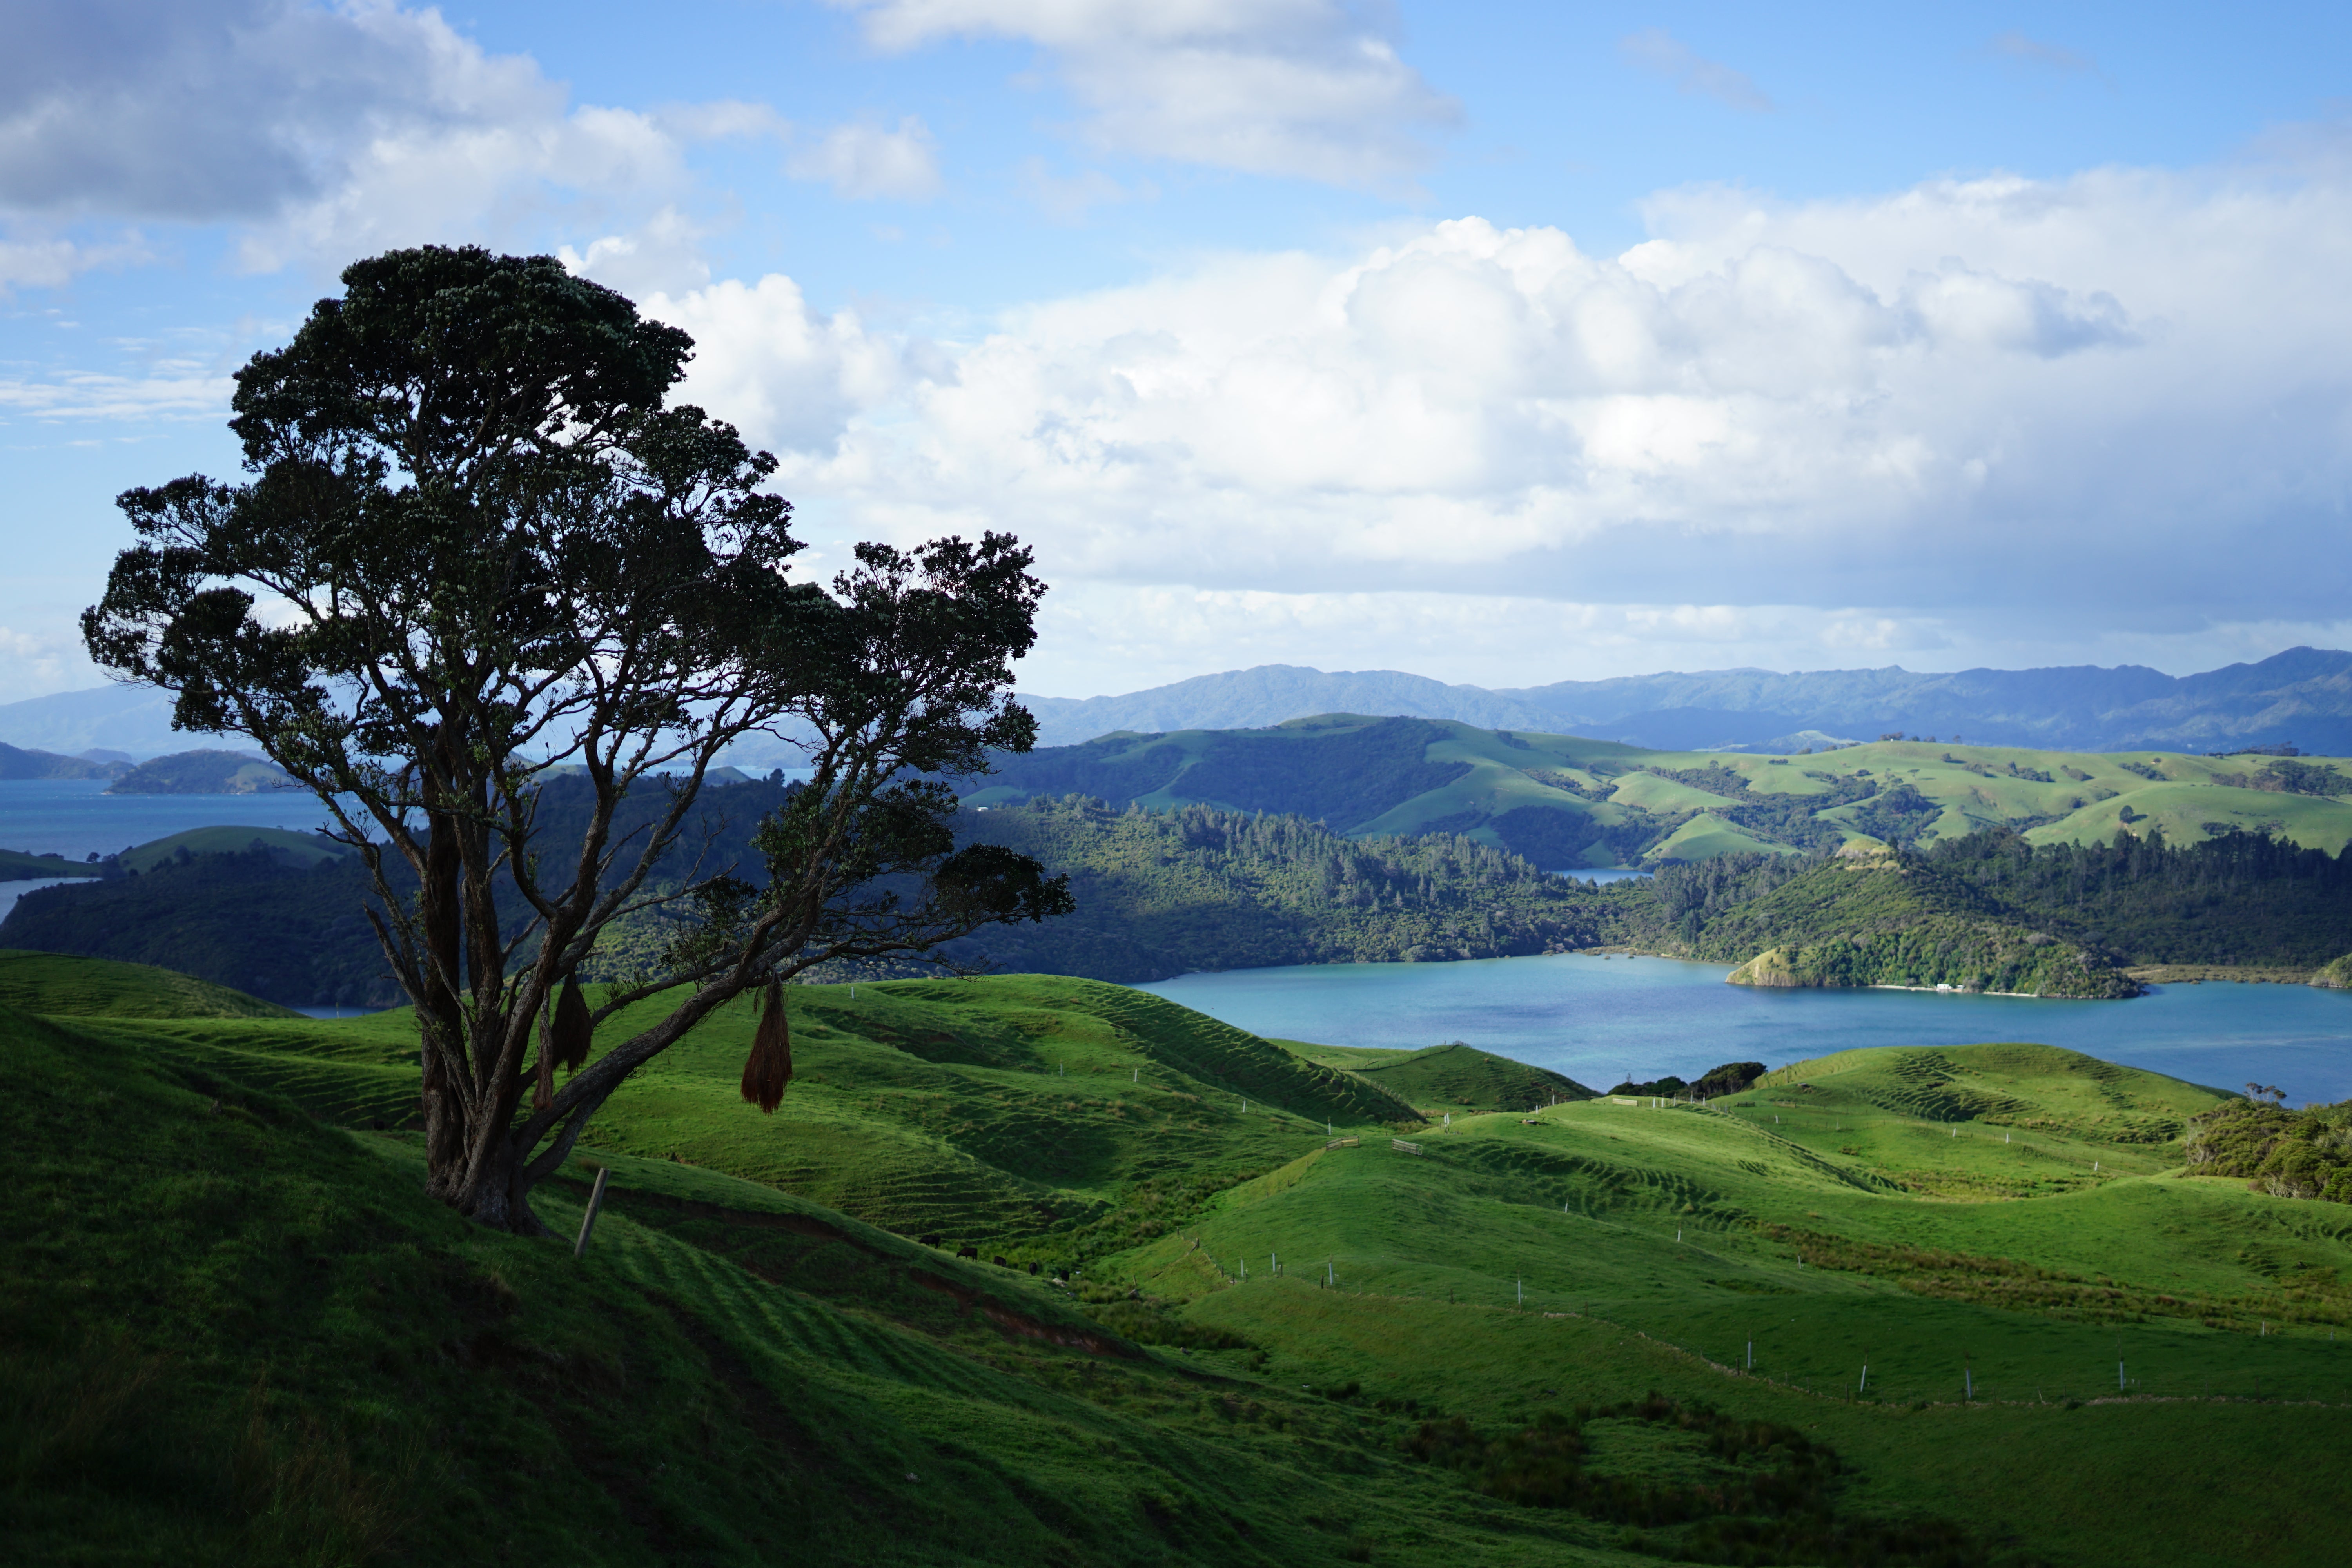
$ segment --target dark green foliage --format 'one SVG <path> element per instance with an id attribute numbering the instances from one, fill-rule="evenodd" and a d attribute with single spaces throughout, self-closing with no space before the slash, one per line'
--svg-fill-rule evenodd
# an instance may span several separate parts
<path id="1" fill-rule="evenodd" d="M 993 932 L 984 944 L 987 956 L 1003 969 L 1139 982 L 1196 971 L 1310 963 L 1413 961 L 1494 956 L 1584 946 L 1605 940 L 1634 894 L 1564 881 L 1514 856 L 1451 834 L 1350 841 L 1297 816 L 1252 816 L 1198 806 L 1155 814 L 1076 796 L 963 815 L 961 830 L 968 838 L 1013 847 L 1070 876 L 1076 913 L 1048 925 Z"/>
<path id="2" fill-rule="evenodd" d="M 2253 1187 L 2275 1196 L 2352 1203 L 2352 1102 L 2293 1110 L 2261 1098 L 2230 1101 L 2194 1119 L 2185 1147 L 2189 1171 L 2198 1174 L 2247 1178 Z"/>
<path id="3" fill-rule="evenodd" d="M 2321 796 L 2336 796 L 2352 794 L 2352 777 L 2331 766 L 2283 759 L 2273 762 L 2242 783 L 2243 787 Z"/>
<path id="4" fill-rule="evenodd" d="M 1711 1069 L 1690 1086 L 1692 1094 L 1702 1099 L 1735 1093 L 1746 1089 L 1766 1072 L 1766 1064 L 1753 1060 L 1724 1064 Z"/>
<path id="5" fill-rule="evenodd" d="M 1625 1543 L 1636 1550 L 1686 1562 L 1957 1568 L 1994 1561 L 1963 1527 L 1937 1519 L 1892 1521 L 1839 1516 L 1837 1484 L 1844 1468 L 1835 1452 L 1793 1426 L 1726 1415 L 1652 1394 L 1647 1398 L 1597 1409 L 1579 1405 L 1572 1416 L 1549 1411 L 1527 1426 L 1484 1437 L 1461 1415 L 1424 1423 L 1406 1441 L 1406 1450 L 1419 1460 L 1460 1470 L 1469 1484 L 1490 1496 L 1528 1507 L 1570 1510 L 1640 1531 Z M 1712 1472 L 1705 1482 L 1605 1472 L 1595 1464 L 1590 1435 L 1596 1424 L 1637 1424 L 1681 1438 Z"/>
<path id="6" fill-rule="evenodd" d="M 1855 827 L 1890 845 L 1904 846 L 1916 841 L 1941 816 L 1942 808 L 1906 781 L 1869 797 L 1853 814 Z"/>
<path id="7" fill-rule="evenodd" d="M 1629 1080 L 1614 1087 L 1607 1092 L 1612 1095 L 1661 1096 L 1674 1098 L 1682 1096 L 1690 1086 L 1678 1077 L 1667 1075 L 1657 1079 L 1637 1082 Z"/>
<path id="8" fill-rule="evenodd" d="M 1483 826 L 1494 831 L 1509 851 L 1546 869 L 1567 870 L 1590 865 L 1594 846 L 1605 847 L 1609 861 L 1620 865 L 1634 865 L 1653 845 L 1662 842 L 1696 813 L 1656 814 L 1629 805 L 1617 806 L 1622 821 L 1605 824 L 1589 814 L 1530 805 L 1463 825 L 1465 828 Z"/>
<path id="9" fill-rule="evenodd" d="M 308 871 L 289 868 L 267 850 L 196 856 L 151 871 L 28 894 L 19 900 L 0 930 L 10 945 L 156 965 L 283 1002 L 383 1007 L 405 1000 L 392 978 L 363 911 L 371 891 L 365 868 L 353 859 L 325 860 Z"/>
<path id="10" fill-rule="evenodd" d="M 2120 835 L 2110 844 L 2032 846 L 2012 831 L 1992 829 L 1933 844 L 1922 863 L 1951 884 L 1965 886 L 2038 927 L 2117 951 L 2128 963 L 2317 966 L 2352 950 L 2352 855 L 2334 856 L 2263 834 L 2227 830 L 2191 847 L 2173 847 L 2158 835 Z"/>
<path id="11" fill-rule="evenodd" d="M 2027 926 L 2015 912 L 1914 854 L 1883 851 L 1822 858 L 1738 856 L 1662 871 L 1654 883 L 1658 937 L 1692 956 L 1748 963 L 1738 977 L 1753 984 L 1794 986 L 1917 985 L 2082 997 L 2130 997 L 2140 988 L 2119 973 L 2110 956 L 2078 942 L 2063 942 Z"/>

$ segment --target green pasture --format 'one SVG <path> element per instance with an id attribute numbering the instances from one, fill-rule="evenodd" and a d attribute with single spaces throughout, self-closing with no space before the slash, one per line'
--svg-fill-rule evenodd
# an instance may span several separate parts
<path id="1" fill-rule="evenodd" d="M 728 1009 L 615 1096 L 538 1208 L 568 1234 L 595 1167 L 614 1184 L 592 1251 L 478 1234 L 418 1194 L 413 1020 L 289 1018 L 135 966 L 0 957 L 0 1079 L 19 1176 L 0 1299 L 16 1465 L 5 1496 L 14 1561 L 365 1560 L 381 1546 L 463 1560 L 487 1540 L 597 1562 L 761 1562 L 818 1540 L 837 1561 L 1659 1563 L 1674 1547 L 1619 1521 L 1493 1501 L 1402 1448 L 1422 1420 L 1458 1415 L 1494 1435 L 1552 1412 L 1662 1396 L 1801 1432 L 1840 1454 L 1839 1518 L 1958 1521 L 1985 1563 L 2281 1565 L 2326 1559 L 2347 1497 L 2339 1470 L 2276 1457 L 2333 1454 L 2352 1436 L 2352 1212 L 2181 1173 L 2179 1131 L 2221 1092 L 2036 1045 L 1866 1050 L 1793 1064 L 1707 1106 L 1545 1096 L 1549 1075 L 1461 1046 L 1400 1053 L 1260 1039 L 1124 987 L 1036 975 L 790 989 L 797 1079 L 773 1118 L 739 1098 L 749 1013 Z M 1715 1484 L 1694 1441 L 1620 1415 L 1584 1428 L 1595 1473 Z"/>
<path id="2" fill-rule="evenodd" d="M 144 843 L 124 851 L 118 858 L 124 868 L 146 873 L 180 856 L 183 849 L 189 855 L 247 852 L 257 843 L 286 864 L 305 868 L 337 858 L 349 852 L 345 847 L 313 834 L 285 829 L 222 826 L 190 829 Z"/>
<path id="3" fill-rule="evenodd" d="M 625 1162 L 590 1252 L 483 1233 L 421 1196 L 419 1157 L 400 1136 L 336 1131 L 268 1092 L 190 1078 L 174 1057 L 15 1013 L 0 1014 L 0 1103 L 7 1107 L 15 1197 L 0 1225 L 0 1408 L 6 1411 L 0 1535 L 14 1563 L 478 1562 L 549 1554 L 579 1563 L 1321 1562 L 1629 1563 L 1573 1515 L 1492 1525 L 1501 1508 L 1397 1457 L 1377 1419 L 1117 1342 L 1027 1278 L 967 1265 L 755 1184 Z M 566 1232 L 580 1220 L 579 1182 L 563 1181 L 541 1199 L 547 1219 Z"/>
<path id="4" fill-rule="evenodd" d="M 1923 742 L 1877 742 L 1806 756 L 1663 752 L 1569 736 L 1487 731 L 1455 722 L 1434 722 L 1425 761 L 1467 765 L 1460 778 L 1390 804 L 1363 821 L 1331 824 L 1356 836 L 1420 833 L 1473 819 L 1466 836 L 1499 847 L 1502 838 L 1483 820 L 1532 805 L 1621 826 L 1629 810 L 1666 819 L 1701 813 L 1651 849 L 1650 858 L 1690 859 L 1784 847 L 1745 831 L 1719 815 L 1738 804 L 1735 797 L 1661 775 L 1725 769 L 1762 795 L 1821 794 L 1828 776 L 1865 773 L 1886 787 L 1907 783 L 1940 808 L 1930 837 L 1958 837 L 1991 826 L 2017 825 L 2038 842 L 2091 842 L 2155 825 L 2175 844 L 2210 837 L 2209 822 L 2270 830 L 2334 853 L 2352 839 L 2352 796 L 2296 795 L 2225 782 L 2252 778 L 2266 759 L 2159 753 L 2096 753 Z M 1174 775 L 1139 800 L 1148 809 L 1234 804 L 1187 789 L 1194 766 L 1214 752 L 1225 731 L 1192 731 L 1157 736 L 1109 737 L 1083 748 L 1097 764 L 1143 767 L 1143 753 L 1171 746 L 1184 759 Z M 1254 742 L 1311 742 L 1386 722 L 1360 715 L 1325 715 L 1248 732 Z M 1000 783 L 968 796 L 967 805 L 1013 803 L 1032 792 Z M 1822 819 L 1855 836 L 1853 805 L 1826 811 Z M 1558 786 L 1570 782 L 1596 798 Z"/>
<path id="5" fill-rule="evenodd" d="M 1343 1068 L 1368 1079 L 1431 1119 L 1456 1110 L 1529 1110 L 1559 1100 L 1589 1098 L 1594 1091 L 1567 1077 L 1455 1042 L 1412 1051 L 1377 1047 L 1330 1047 L 1285 1040 L 1274 1043 L 1317 1064 Z"/>

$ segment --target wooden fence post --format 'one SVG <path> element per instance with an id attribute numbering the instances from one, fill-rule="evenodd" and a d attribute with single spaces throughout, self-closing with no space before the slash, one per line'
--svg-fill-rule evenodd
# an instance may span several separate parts
<path id="1" fill-rule="evenodd" d="M 609 1173 L 608 1168 L 600 1167 L 575 1245 L 575 1259 L 583 1256 L 587 1246 L 605 1192 Z"/>

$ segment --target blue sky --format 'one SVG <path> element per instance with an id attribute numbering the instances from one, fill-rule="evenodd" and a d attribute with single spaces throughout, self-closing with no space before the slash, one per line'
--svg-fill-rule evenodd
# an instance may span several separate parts
<path id="1" fill-rule="evenodd" d="M 1328 0 L 736 0 L 709 5 L 91 4 L 24 6 L 0 87 L 0 700 L 94 684 L 72 626 L 127 536 L 110 502 L 122 487 L 236 465 L 221 424 L 232 370 L 291 327 L 353 257 L 427 240 L 556 252 L 698 337 L 690 395 L 775 450 L 820 562 L 858 539 L 1007 528 L 1034 542 L 1053 591 L 1027 687 L 1084 696 L 1258 662 L 1398 668 L 1496 686 L 1680 668 L 2144 662 L 2179 672 L 2347 637 L 2345 500 L 2352 474 L 2352 16 L 2339 7 L 1353 6 Z"/>

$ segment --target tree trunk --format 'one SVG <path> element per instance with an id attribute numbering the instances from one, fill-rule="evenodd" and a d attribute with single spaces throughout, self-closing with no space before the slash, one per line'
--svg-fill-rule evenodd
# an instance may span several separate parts
<path id="1" fill-rule="evenodd" d="M 467 1139 L 463 1095 L 450 1078 L 465 1070 L 465 1023 L 462 1006 L 450 984 L 460 974 L 461 933 L 457 888 L 461 855 L 454 828 L 446 813 L 433 813 L 434 793 L 427 775 L 428 824 L 425 869 L 416 898 L 421 952 L 418 956 L 425 994 L 416 1000 L 422 1062 L 421 1110 L 425 1132 L 429 1193 L 446 1202 L 458 1202 L 458 1187 L 453 1177 L 463 1167 Z"/>

